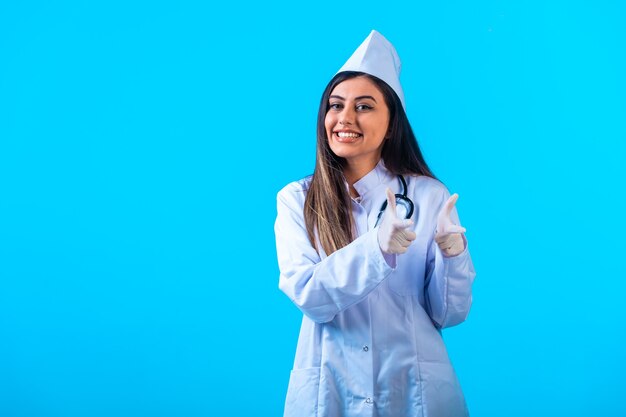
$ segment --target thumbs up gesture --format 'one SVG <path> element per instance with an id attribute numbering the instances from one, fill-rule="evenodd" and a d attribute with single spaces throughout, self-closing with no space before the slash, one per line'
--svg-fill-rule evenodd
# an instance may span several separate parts
<path id="1" fill-rule="evenodd" d="M 378 242 L 382 251 L 387 254 L 400 254 L 405 253 L 412 242 L 416 238 L 416 234 L 409 229 L 414 223 L 409 219 L 401 219 L 397 217 L 395 195 L 388 187 L 386 191 L 387 199 L 387 205 L 384 216 L 378 231 Z"/>
<path id="2" fill-rule="evenodd" d="M 437 224 L 437 231 L 435 236 L 435 240 L 446 257 L 450 257 L 455 256 L 463 252 L 465 246 L 462 233 L 465 233 L 466 229 L 453 223 L 450 217 L 450 215 L 459 196 L 455 192 L 447 201 L 439 212 Z"/>

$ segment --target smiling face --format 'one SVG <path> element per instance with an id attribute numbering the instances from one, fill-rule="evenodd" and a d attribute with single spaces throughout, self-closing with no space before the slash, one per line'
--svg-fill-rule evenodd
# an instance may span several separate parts
<path id="1" fill-rule="evenodd" d="M 348 79 L 338 84 L 332 91 L 329 98 L 329 108 L 325 117 L 325 127 L 329 145 L 332 151 L 338 156 L 346 159 L 349 166 L 366 166 L 372 169 L 380 160 L 382 148 L 389 125 L 389 110 L 382 93 L 376 85 L 367 77 L 360 76 Z"/>

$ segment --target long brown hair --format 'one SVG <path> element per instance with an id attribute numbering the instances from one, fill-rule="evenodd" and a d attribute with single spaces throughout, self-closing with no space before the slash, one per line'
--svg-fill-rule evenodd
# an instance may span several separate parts
<path id="1" fill-rule="evenodd" d="M 348 71 L 336 74 L 327 85 L 323 93 L 318 111 L 317 130 L 316 163 L 311 183 L 306 196 L 304 207 L 304 218 L 309 239 L 320 252 L 315 237 L 316 230 L 322 248 L 327 255 L 349 244 L 355 238 L 349 193 L 347 188 L 343 170 L 346 163 L 345 159 L 334 154 L 329 145 L 325 125 L 325 118 L 329 108 L 329 96 L 338 84 L 348 79 L 363 76 L 375 83 L 382 93 L 389 111 L 388 139 L 384 142 L 381 156 L 387 169 L 394 174 L 411 175 L 423 175 L 435 178 L 425 161 L 399 98 L 392 88 L 377 77 L 360 72 Z"/>

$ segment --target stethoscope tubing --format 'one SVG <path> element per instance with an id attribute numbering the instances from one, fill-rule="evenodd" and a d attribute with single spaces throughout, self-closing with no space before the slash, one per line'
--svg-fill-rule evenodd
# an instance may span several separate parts
<path id="1" fill-rule="evenodd" d="M 405 218 L 408 219 L 411 217 L 414 211 L 414 204 L 411 199 L 407 195 L 407 185 L 406 181 L 402 175 L 397 175 L 401 183 L 402 189 L 402 194 L 395 194 L 396 201 L 396 205 L 400 205 L 405 207 L 407 209 Z M 374 226 L 375 227 L 377 226 L 388 204 L 387 200 L 385 200 L 381 207 L 379 214 L 378 214 L 376 222 Z"/>

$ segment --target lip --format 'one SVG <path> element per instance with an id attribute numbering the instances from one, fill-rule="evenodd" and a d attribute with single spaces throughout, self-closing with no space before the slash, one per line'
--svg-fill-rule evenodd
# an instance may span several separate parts
<path id="1" fill-rule="evenodd" d="M 332 132 L 334 133 L 355 133 L 361 135 L 363 134 L 360 132 L 349 129 L 337 129 Z"/>
<path id="2" fill-rule="evenodd" d="M 362 138 L 364 136 L 360 133 L 355 131 L 349 130 L 337 130 L 332 133 L 333 138 L 336 142 L 343 143 L 354 143 L 358 140 Z M 355 133 L 359 135 L 358 137 L 343 137 L 338 136 L 339 131 L 340 132 L 349 133 Z"/>

